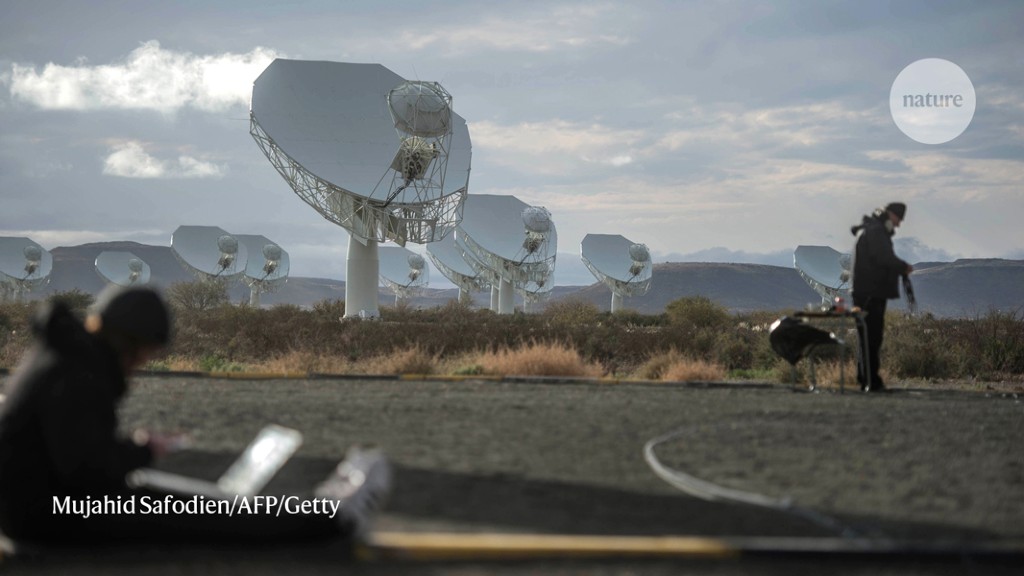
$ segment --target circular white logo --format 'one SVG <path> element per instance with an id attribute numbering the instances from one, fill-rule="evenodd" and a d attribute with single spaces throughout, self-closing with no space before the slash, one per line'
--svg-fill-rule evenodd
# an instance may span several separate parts
<path id="1" fill-rule="evenodd" d="M 963 133 L 972 120 L 976 105 L 976 98 L 973 84 L 965 72 L 958 65 L 943 59 L 929 58 L 913 62 L 902 70 L 893 82 L 890 94 L 890 109 L 893 120 L 899 129 L 911 139 L 924 144 L 941 144 L 950 141 Z"/>

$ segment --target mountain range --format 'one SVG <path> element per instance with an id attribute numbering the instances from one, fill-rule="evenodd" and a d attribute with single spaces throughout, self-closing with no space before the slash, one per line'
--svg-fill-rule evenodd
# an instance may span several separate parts
<path id="1" fill-rule="evenodd" d="M 645 314 L 660 314 L 671 301 L 688 296 L 705 296 L 734 312 L 801 309 L 809 304 L 818 305 L 822 301 L 793 268 L 758 264 L 686 262 L 654 264 L 651 288 L 646 295 L 626 299 L 623 307 Z M 952 262 L 917 262 L 912 276 L 919 310 L 943 317 L 977 317 L 994 310 L 1018 312 L 1024 308 L 1024 261 L 999 259 L 962 259 Z M 91 294 L 97 294 L 107 283 L 96 272 L 94 262 L 102 251 L 129 251 L 151 266 L 151 285 L 164 289 L 175 283 L 192 281 L 196 278 L 181 266 L 169 247 L 126 242 L 106 242 L 51 249 L 53 267 L 48 285 L 32 294 L 31 299 L 76 289 Z M 344 300 L 344 281 L 320 278 L 293 277 L 276 292 L 262 295 L 262 305 L 287 304 L 309 306 L 320 300 Z M 555 286 L 548 302 L 571 298 L 590 302 L 605 310 L 610 307 L 611 293 L 606 285 L 596 282 L 588 286 Z M 408 303 L 418 307 L 438 306 L 458 297 L 457 289 L 425 288 Z M 240 282 L 228 291 L 233 302 L 248 302 L 249 288 Z M 474 305 L 487 306 L 490 300 L 489 291 L 473 294 Z M 380 304 L 385 307 L 394 303 L 394 296 L 381 288 Z M 905 309 L 905 300 L 891 303 L 893 309 Z"/>

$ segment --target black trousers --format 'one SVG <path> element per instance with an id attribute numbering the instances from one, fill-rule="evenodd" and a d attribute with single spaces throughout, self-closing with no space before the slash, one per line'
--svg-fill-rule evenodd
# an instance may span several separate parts
<path id="1" fill-rule="evenodd" d="M 884 385 L 879 373 L 880 363 L 880 349 L 883 341 L 884 333 L 885 315 L 887 304 L 887 300 L 883 298 L 858 296 L 854 295 L 853 299 L 854 305 L 860 307 L 865 313 L 863 325 L 858 328 L 859 348 L 857 378 L 859 384 L 863 387 L 874 385 Z"/>

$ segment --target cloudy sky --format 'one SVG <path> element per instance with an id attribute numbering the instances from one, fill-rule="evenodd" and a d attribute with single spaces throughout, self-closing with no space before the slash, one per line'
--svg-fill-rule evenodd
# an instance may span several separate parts
<path id="1" fill-rule="evenodd" d="M 579 244 L 586 233 L 620 234 L 649 246 L 655 262 L 707 260 L 791 265 L 795 245 L 818 244 L 849 250 L 849 229 L 864 213 L 895 199 L 910 205 L 897 248 L 910 261 L 981 257 L 1024 258 L 1024 69 L 1024 5 L 1019 2 L 640 1 L 636 2 L 290 1 L 3 0 L 0 11 L 0 236 L 28 236 L 48 248 L 114 239 L 166 246 L 178 225 L 217 225 L 233 233 L 266 235 L 291 253 L 293 275 L 343 278 L 347 234 L 298 199 L 267 162 L 248 132 L 248 103 L 253 80 L 273 58 L 381 63 L 408 79 L 439 80 L 453 96 L 455 110 L 468 121 L 473 147 L 470 193 L 509 194 L 550 209 L 559 232 L 557 284 L 590 284 L 593 280 L 579 263 Z M 920 144 L 899 131 L 889 111 L 890 88 L 903 67 L 923 58 L 946 58 L 966 71 L 976 92 L 976 113 L 964 133 L 943 145 Z"/>

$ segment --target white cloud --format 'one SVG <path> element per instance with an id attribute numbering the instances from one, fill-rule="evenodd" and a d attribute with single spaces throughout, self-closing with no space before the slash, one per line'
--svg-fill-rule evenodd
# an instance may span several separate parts
<path id="1" fill-rule="evenodd" d="M 105 159 L 103 173 L 112 176 L 147 179 L 162 178 L 218 178 L 224 175 L 226 168 L 185 155 L 178 156 L 177 163 L 158 159 L 148 154 L 141 143 L 132 141 L 114 146 L 112 153 Z"/>
<path id="2" fill-rule="evenodd" d="M 837 101 L 826 101 L 811 104 L 741 110 L 732 110 L 725 107 L 707 107 L 690 104 L 686 109 L 668 114 L 666 119 L 684 126 L 665 131 L 658 144 L 673 151 L 692 145 L 703 146 L 712 143 L 762 152 L 773 147 L 811 148 L 890 121 L 887 116 L 870 109 L 862 110 L 852 109 Z"/>
<path id="3" fill-rule="evenodd" d="M 632 149 L 645 135 L 641 130 L 620 130 L 597 124 L 582 124 L 555 120 L 550 122 L 529 122 L 508 126 L 486 121 L 472 123 L 470 127 L 475 147 L 490 163 L 523 169 L 530 172 L 545 174 L 556 174 L 583 168 L 591 164 L 602 164 L 614 167 L 620 167 L 633 162 Z"/>
<path id="4" fill-rule="evenodd" d="M 614 11 L 610 6 L 586 3 L 560 6 L 552 8 L 548 5 L 536 13 L 517 17 L 489 17 L 463 25 L 434 28 L 429 33 L 419 29 L 402 32 L 397 45 L 418 50 L 439 48 L 450 55 L 470 53 L 484 49 L 490 49 L 502 51 L 543 53 L 568 48 L 580 48 L 599 44 L 619 46 L 633 42 L 627 34 L 603 32 L 610 21 L 614 28 L 622 27 L 624 14 Z"/>
<path id="5" fill-rule="evenodd" d="M 140 109 L 172 113 L 183 107 L 191 107 L 206 111 L 217 111 L 248 104 L 254 80 L 277 55 L 273 50 L 258 47 L 245 54 L 226 54 L 203 56 L 163 49 L 157 41 L 148 41 L 132 51 L 124 61 L 111 65 L 89 66 L 83 62 L 70 67 L 48 62 L 39 72 L 33 65 L 12 64 L 9 83 L 11 96 L 44 109 L 85 110 L 112 109 Z"/>

